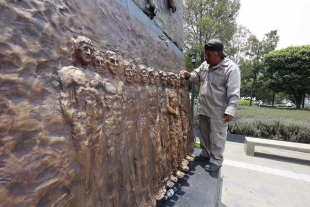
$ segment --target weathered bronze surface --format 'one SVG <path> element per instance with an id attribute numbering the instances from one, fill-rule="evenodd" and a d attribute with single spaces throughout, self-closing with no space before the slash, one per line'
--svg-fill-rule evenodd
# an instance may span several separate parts
<path id="1" fill-rule="evenodd" d="M 156 199 L 163 199 L 167 186 L 171 187 L 178 179 L 184 176 L 193 147 L 193 136 L 188 111 L 189 103 L 186 83 L 181 83 L 177 75 L 179 71 L 185 68 L 184 62 L 158 37 L 151 32 L 114 0 L 93 0 L 41 1 L 37 0 L 21 1 L 2 0 L 0 4 L 0 183 L 0 206 L 132 206 L 155 206 Z"/>
<path id="2" fill-rule="evenodd" d="M 174 42 L 179 49 L 183 50 L 183 1 L 169 0 L 131 0 L 142 10 L 143 10 L 146 15 L 150 17 L 155 24 L 165 33 L 172 42 Z"/>

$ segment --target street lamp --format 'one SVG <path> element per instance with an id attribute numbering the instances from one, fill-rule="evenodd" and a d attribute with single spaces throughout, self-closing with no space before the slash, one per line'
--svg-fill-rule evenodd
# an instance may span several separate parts
<path id="1" fill-rule="evenodd" d="M 192 119 L 193 121 L 194 111 L 194 90 L 195 84 L 192 80 L 191 98 L 191 107 Z M 191 59 L 191 61 L 193 65 L 193 71 L 196 67 L 196 58 L 197 52 L 196 54 L 196 49 L 194 49 L 194 53 L 189 54 L 189 56 Z"/>

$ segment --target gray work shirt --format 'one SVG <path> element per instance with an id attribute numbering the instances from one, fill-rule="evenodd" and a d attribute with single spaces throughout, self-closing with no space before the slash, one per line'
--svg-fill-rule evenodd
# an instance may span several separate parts
<path id="1" fill-rule="evenodd" d="M 224 113 L 234 116 L 237 107 L 239 102 L 240 96 L 240 69 L 234 62 L 227 58 L 225 58 L 217 65 L 212 67 L 208 65 L 206 61 L 202 63 L 199 67 L 192 72 L 189 80 L 197 82 L 200 82 L 200 87 L 198 105 L 198 113 L 212 118 L 223 118 Z"/>

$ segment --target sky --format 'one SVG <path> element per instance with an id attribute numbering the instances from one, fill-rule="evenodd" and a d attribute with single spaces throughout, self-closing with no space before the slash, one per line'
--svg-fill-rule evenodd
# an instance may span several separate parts
<path id="1" fill-rule="evenodd" d="M 237 20 L 238 24 L 245 26 L 261 41 L 266 33 L 270 32 L 272 30 L 278 30 L 278 35 L 281 37 L 278 43 L 277 50 L 286 48 L 290 46 L 310 45 L 310 0 L 240 0 L 241 6 Z"/>

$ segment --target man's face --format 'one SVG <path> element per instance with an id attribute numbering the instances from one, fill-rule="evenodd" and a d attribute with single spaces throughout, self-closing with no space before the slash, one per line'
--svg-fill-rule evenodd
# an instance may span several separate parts
<path id="1" fill-rule="evenodd" d="M 222 52 L 217 52 L 206 50 L 205 53 L 205 59 L 210 66 L 215 66 L 222 61 L 221 55 L 222 57 Z"/>
<path id="2" fill-rule="evenodd" d="M 94 49 L 92 46 L 85 42 L 83 42 L 78 48 L 77 50 L 79 59 L 81 60 L 83 64 L 89 64 L 92 60 Z"/>
<path id="3" fill-rule="evenodd" d="M 107 53 L 108 58 L 107 63 L 109 69 L 112 74 L 115 75 L 117 73 L 119 65 L 119 60 L 116 54 L 116 53 L 109 51 L 111 52 Z"/>

